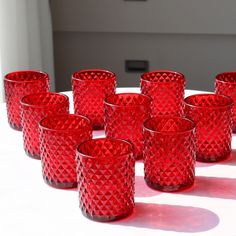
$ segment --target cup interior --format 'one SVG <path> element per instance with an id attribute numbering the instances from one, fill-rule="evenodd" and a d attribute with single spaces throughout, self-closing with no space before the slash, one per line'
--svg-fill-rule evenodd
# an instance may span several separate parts
<path id="1" fill-rule="evenodd" d="M 142 80 L 150 82 L 156 82 L 160 83 L 167 82 L 175 82 L 184 83 L 185 81 L 184 75 L 178 72 L 171 71 L 165 70 L 159 70 L 161 71 L 156 71 L 144 73 L 141 77 Z"/>
<path id="2" fill-rule="evenodd" d="M 105 70 L 95 69 L 92 69 L 88 70 L 82 70 L 74 73 L 72 76 L 73 79 L 85 80 L 92 81 L 98 81 L 102 80 L 102 81 L 111 79 L 115 79 L 115 74 L 112 72 Z"/>
<path id="3" fill-rule="evenodd" d="M 85 157 L 104 158 L 114 158 L 122 156 L 131 154 L 132 152 L 132 145 L 128 142 L 124 140 L 108 138 L 102 138 L 98 139 L 93 139 L 85 142 L 80 145 L 79 145 L 78 149 L 77 149 L 80 154 Z"/>
<path id="4" fill-rule="evenodd" d="M 22 105 L 31 106 L 48 106 L 60 104 L 64 104 L 69 102 L 69 100 L 67 96 L 62 94 L 56 93 L 46 92 L 48 93 L 42 93 L 30 94 L 25 96 L 21 99 L 21 103 Z"/>
<path id="5" fill-rule="evenodd" d="M 185 102 L 187 105 L 199 107 L 221 107 L 228 106 L 232 105 L 232 100 L 228 97 L 220 95 L 212 94 L 196 94 L 198 95 L 193 95 L 186 98 L 185 97 Z"/>
<path id="6" fill-rule="evenodd" d="M 16 82 L 20 82 L 33 81 L 42 79 L 47 78 L 48 78 L 48 75 L 46 73 L 38 71 L 18 71 L 16 72 L 12 72 L 6 75 L 5 78 L 7 80 Z"/>
<path id="7" fill-rule="evenodd" d="M 92 127 L 91 126 L 91 123 L 89 119 L 83 116 L 70 114 L 64 114 L 66 115 L 62 115 L 50 116 L 45 118 L 40 122 L 40 126 L 45 129 L 56 130 L 79 130 Z"/>
<path id="8" fill-rule="evenodd" d="M 229 83 L 236 83 L 236 71 L 234 72 L 225 72 L 217 75 L 216 78 L 217 81 Z"/>
<path id="9" fill-rule="evenodd" d="M 120 94 L 115 94 L 110 96 L 105 99 L 105 103 L 110 105 L 119 106 L 137 106 L 141 105 L 148 104 L 151 102 L 151 99 L 147 96 L 141 94 L 135 93 L 122 93 Z"/>
<path id="10" fill-rule="evenodd" d="M 159 117 L 151 118 L 144 123 L 144 128 L 151 131 L 156 132 L 163 133 L 171 133 L 185 132 L 193 130 L 195 128 L 195 124 L 194 122 L 184 118 L 179 117 L 165 116 L 161 116 Z"/>

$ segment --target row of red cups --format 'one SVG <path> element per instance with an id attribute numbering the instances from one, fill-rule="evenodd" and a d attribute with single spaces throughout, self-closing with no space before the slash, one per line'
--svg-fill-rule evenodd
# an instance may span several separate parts
<path id="1" fill-rule="evenodd" d="M 134 159 L 142 158 L 144 153 L 145 179 L 148 185 L 156 189 L 167 191 L 173 191 L 191 186 L 194 181 L 194 173 L 195 157 L 197 152 L 197 160 L 204 161 L 215 161 L 225 158 L 230 153 L 231 147 L 232 115 L 232 100 L 227 97 L 211 94 L 190 96 L 184 100 L 185 77 L 180 73 L 169 71 L 159 71 L 144 73 L 141 78 L 141 88 L 142 94 L 133 93 L 115 94 L 116 78 L 114 73 L 102 70 L 85 70 L 72 74 L 72 85 L 75 113 L 81 115 L 69 115 L 69 101 L 67 96 L 60 94 L 47 92 L 49 80 L 47 74 L 41 72 L 31 71 L 14 72 L 7 75 L 4 80 L 8 115 L 10 125 L 19 129 L 23 125 L 24 144 L 26 152 L 31 156 L 42 159 L 44 181 L 53 186 L 63 188 L 76 186 L 75 154 L 76 146 L 82 142 L 77 149 L 77 174 L 80 197 L 80 205 L 83 213 L 91 218 L 99 220 L 110 220 L 119 218 L 131 213 L 134 205 Z M 98 139 L 92 140 L 92 129 L 100 129 L 104 127 L 104 120 L 107 139 Z M 217 83 L 218 91 L 233 80 L 234 76 L 220 76 Z M 131 141 L 133 148 L 125 141 L 120 139 Z M 184 115 L 191 120 L 180 117 Z"/>

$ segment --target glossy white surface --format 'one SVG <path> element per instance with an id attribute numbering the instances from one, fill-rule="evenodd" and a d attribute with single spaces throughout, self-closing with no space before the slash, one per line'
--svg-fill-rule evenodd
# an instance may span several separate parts
<path id="1" fill-rule="evenodd" d="M 109 235 L 115 236 L 120 235 L 175 235 L 189 235 L 236 236 L 236 150 L 233 151 L 230 159 L 214 164 L 196 163 L 196 180 L 193 187 L 182 192 L 174 193 L 164 193 L 152 190 L 146 186 L 143 177 L 143 165 L 140 161 L 136 163 L 136 188 L 135 198 L 136 204 L 134 213 L 129 217 L 122 220 L 110 223 L 104 223 L 94 222 L 84 217 L 80 212 L 78 200 L 78 194 L 76 190 L 60 190 L 52 188 L 45 184 L 42 178 L 40 161 L 29 158 L 23 151 L 22 132 L 16 131 L 10 128 L 7 122 L 5 104 L 0 104 L 0 180 L 0 236 L 49 236 Z M 119 88 L 117 92 L 137 92 L 138 88 Z M 103 131 L 95 131 L 94 137 L 103 136 Z M 232 148 L 236 149 L 236 140 L 233 136 Z M 198 92 L 186 90 L 186 96 Z M 71 97 L 71 92 L 67 93 Z"/>

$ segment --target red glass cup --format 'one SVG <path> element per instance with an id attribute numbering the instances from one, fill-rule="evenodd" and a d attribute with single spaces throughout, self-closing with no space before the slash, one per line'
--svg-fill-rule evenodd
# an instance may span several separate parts
<path id="1" fill-rule="evenodd" d="M 148 96 L 152 98 L 151 111 L 151 118 L 159 115 L 168 115 L 183 116 L 183 105 L 184 95 L 185 83 L 185 79 L 184 75 L 178 72 L 167 70 L 158 70 L 156 71 L 148 72 L 144 73 L 141 77 L 141 93 Z"/>
<path id="2" fill-rule="evenodd" d="M 102 138 L 98 139 L 95 139 L 85 142 L 78 146 L 76 155 L 77 163 L 77 175 L 80 206 L 83 214 L 90 219 L 100 221 L 110 221 L 124 218 L 132 213 L 134 206 L 134 189 L 135 163 L 132 151 L 132 145 L 128 142 L 123 140 L 106 138 Z"/>
<path id="3" fill-rule="evenodd" d="M 185 98 L 185 107 L 184 109 L 186 117 L 192 120 L 196 123 L 196 137 L 197 155 L 196 157 L 197 161 L 208 162 L 213 162 L 221 160 L 226 158 L 230 154 L 231 150 L 232 126 L 232 111 L 233 101 L 228 97 L 220 95 L 212 94 L 197 94 Z"/>
<path id="4" fill-rule="evenodd" d="M 106 97 L 115 93 L 116 83 L 116 75 L 112 72 L 104 70 L 98 69 L 91 69 L 87 70 L 83 70 L 76 72 L 72 75 L 72 86 L 74 105 L 75 114 L 79 114 L 87 117 L 91 120 L 94 129 L 103 129 L 104 125 L 104 106 L 103 102 Z"/>
<path id="5" fill-rule="evenodd" d="M 233 111 L 233 132 L 236 133 L 236 71 L 234 72 L 225 72 L 217 75 L 215 79 L 215 90 L 216 94 L 221 95 L 230 96 L 233 101 L 234 105 L 233 106 L 232 113 Z"/>
<path id="6" fill-rule="evenodd" d="M 118 94 L 112 95 L 105 99 L 105 133 L 107 137 L 114 138 L 124 139 L 132 143 L 134 147 L 134 155 L 136 159 L 142 158 L 143 150 L 143 138 L 142 129 L 144 121 L 150 118 L 150 109 L 151 99 L 147 96 L 141 94 L 135 93 L 122 93 Z"/>
<path id="7" fill-rule="evenodd" d="M 4 76 L 4 80 L 5 94 L 7 112 L 8 118 L 8 122 L 12 128 L 18 130 L 22 130 L 20 111 L 20 99 L 24 96 L 32 93 L 49 92 L 49 77 L 46 73 L 38 71 L 32 71 L 20 71 L 12 72 Z"/>
<path id="8" fill-rule="evenodd" d="M 92 139 L 92 128 L 91 123 L 89 119 L 83 116 L 70 114 L 61 115 L 49 116 L 42 119 L 39 124 L 40 132 L 40 154 L 42 166 L 42 171 L 43 177 L 45 182 L 50 185 L 57 188 L 70 188 L 77 187 L 76 163 L 75 159 L 76 153 L 76 147 L 81 143 L 88 140 Z"/>
<path id="9" fill-rule="evenodd" d="M 147 120 L 144 124 L 144 161 L 145 181 L 149 187 L 163 191 L 176 191 L 189 187 L 194 184 L 195 174 L 195 160 L 196 156 L 195 133 L 195 126 L 194 122 L 184 118 L 172 116 L 160 116 Z"/>
<path id="10" fill-rule="evenodd" d="M 36 159 L 40 159 L 39 135 L 39 129 L 38 124 L 41 119 L 45 117 L 50 115 L 65 114 L 69 114 L 69 98 L 65 95 L 57 93 L 48 92 L 46 93 L 40 93 L 32 94 L 24 96 L 21 100 L 21 113 L 23 130 L 24 148 L 26 153 L 31 157 Z"/>

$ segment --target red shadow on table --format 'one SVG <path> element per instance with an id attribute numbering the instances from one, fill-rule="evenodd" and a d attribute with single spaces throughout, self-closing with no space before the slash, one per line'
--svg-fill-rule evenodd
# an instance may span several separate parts
<path id="1" fill-rule="evenodd" d="M 227 159 L 223 161 L 217 163 L 215 164 L 223 165 L 227 165 L 236 166 L 236 151 L 234 148 L 231 153 Z"/>
<path id="2" fill-rule="evenodd" d="M 157 191 L 152 189 L 147 186 L 143 176 L 135 176 L 135 197 L 149 197 L 158 195 L 162 193 L 163 192 Z"/>
<path id="3" fill-rule="evenodd" d="M 94 130 L 93 133 L 93 138 L 105 137 L 105 131 L 103 130 Z"/>
<path id="4" fill-rule="evenodd" d="M 236 150 L 232 150 L 231 154 L 228 155 L 227 158 L 220 161 L 214 162 L 200 162 L 196 161 L 196 165 L 197 169 L 199 167 L 207 167 L 220 164 L 221 165 L 236 165 Z"/>
<path id="5" fill-rule="evenodd" d="M 215 198 L 230 199 L 236 200 L 236 179 L 232 178 L 215 177 L 197 176 L 196 177 L 194 186 L 181 192 L 176 193 L 178 194 L 191 195 L 198 196 Z"/>
<path id="6" fill-rule="evenodd" d="M 207 167 L 212 166 L 218 163 L 214 162 L 216 163 L 211 162 L 211 163 L 200 162 L 196 161 L 196 168 Z"/>
<path id="7" fill-rule="evenodd" d="M 119 221 L 112 223 L 113 224 L 117 224 L 127 226 L 139 227 L 143 228 L 165 230 L 165 231 L 188 232 L 190 233 L 207 231 L 217 226 L 219 222 L 219 217 L 213 212 L 206 209 L 195 207 L 175 205 L 144 203 L 136 203 L 134 212 L 131 216 Z"/>

